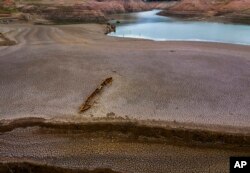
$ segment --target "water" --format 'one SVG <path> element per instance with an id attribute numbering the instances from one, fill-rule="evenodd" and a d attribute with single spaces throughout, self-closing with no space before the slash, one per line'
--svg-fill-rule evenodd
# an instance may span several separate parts
<path id="1" fill-rule="evenodd" d="M 250 25 L 230 24 L 219 23 L 199 21 L 183 21 L 179 20 L 169 17 L 158 16 L 157 14 L 160 10 L 155 10 L 151 11 L 125 14 L 115 16 L 115 19 L 119 19 L 122 23 L 117 25 L 117 31 L 109 34 L 111 36 L 123 37 L 138 38 L 148 39 L 152 40 L 161 41 L 173 40 L 178 41 L 196 41 L 217 42 L 226 43 L 241 44 L 250 45 Z"/>

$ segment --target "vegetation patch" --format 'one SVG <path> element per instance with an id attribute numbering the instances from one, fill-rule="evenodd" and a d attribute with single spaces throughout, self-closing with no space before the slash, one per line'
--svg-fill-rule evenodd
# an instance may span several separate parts
<path id="1" fill-rule="evenodd" d="M 0 14 L 10 14 L 18 12 L 19 11 L 15 8 L 11 7 L 5 7 L 7 8 L 3 7 L 0 6 Z"/>

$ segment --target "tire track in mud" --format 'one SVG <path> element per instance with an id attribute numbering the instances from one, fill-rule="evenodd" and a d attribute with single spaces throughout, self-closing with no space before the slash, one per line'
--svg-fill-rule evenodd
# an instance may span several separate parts
<path id="1" fill-rule="evenodd" d="M 10 54 L 15 54 L 19 51 L 21 51 L 32 45 L 37 45 L 46 44 L 44 45 L 53 44 L 67 43 L 75 39 L 71 36 L 70 36 L 60 29 L 55 27 L 50 27 L 32 26 L 30 27 L 23 27 L 16 29 L 12 31 L 11 35 L 17 43 L 15 46 L 2 47 L 0 57 L 2 57 L 6 56 Z"/>
<path id="2" fill-rule="evenodd" d="M 29 45 L 33 43 L 38 40 L 40 40 L 38 38 L 39 28 L 37 27 L 32 27 L 32 28 L 31 32 L 27 35 L 25 39 L 27 40 L 27 44 L 29 44 Z"/>
<path id="3" fill-rule="evenodd" d="M 47 36 L 56 44 L 63 44 L 71 42 L 73 42 L 71 41 L 76 39 L 72 36 L 69 36 L 68 33 L 67 33 L 63 31 L 59 28 L 55 27 L 51 28 L 50 28 L 48 32 L 46 32 Z"/>
<path id="4" fill-rule="evenodd" d="M 62 43 L 64 42 L 60 41 L 60 38 L 66 34 L 59 29 L 55 27 L 52 27 L 49 32 L 47 32 L 48 37 L 53 40 L 54 43 Z"/>
<path id="5" fill-rule="evenodd" d="M 26 45 L 27 41 L 26 39 L 25 39 L 27 35 L 31 32 L 31 29 L 29 28 L 21 28 L 17 30 L 13 30 L 11 34 L 14 39 L 17 43 L 16 45 L 12 46 L 5 47 L 5 48 L 1 50 L 1 52 L 0 57 L 4 57 L 11 54 L 14 54 L 25 47 L 23 46 Z"/>
<path id="6" fill-rule="evenodd" d="M 16 40 L 17 44 L 11 48 L 10 47 L 2 48 L 1 49 L 1 54 L 0 56 L 4 56 L 8 54 L 17 52 L 18 50 L 23 49 L 27 46 L 34 45 L 38 45 L 45 44 L 43 45 L 55 44 L 76 43 L 84 43 L 87 41 L 77 36 L 73 35 L 72 35 L 55 26 L 41 26 L 31 25 L 33 26 L 23 27 L 22 25 L 20 29 L 14 29 L 12 35 L 12 37 Z"/>
<path id="7" fill-rule="evenodd" d="M 67 30 L 62 30 L 65 28 L 60 28 L 56 27 L 58 28 L 54 28 L 54 32 L 53 33 L 51 32 L 48 33 L 52 39 L 53 38 L 57 43 L 66 44 L 79 44 L 84 43 L 82 44 L 86 43 L 86 41 L 83 37 L 82 39 L 82 35 L 79 34 L 75 35 L 71 33 L 67 32 Z"/>
<path id="8" fill-rule="evenodd" d="M 44 44 L 46 45 L 53 44 L 57 43 L 54 38 L 53 38 L 51 33 L 56 33 L 54 29 L 54 27 L 43 27 L 39 26 L 34 28 L 36 29 L 36 30 L 31 37 L 33 39 L 31 39 L 29 44 L 34 45 L 39 45 Z"/>

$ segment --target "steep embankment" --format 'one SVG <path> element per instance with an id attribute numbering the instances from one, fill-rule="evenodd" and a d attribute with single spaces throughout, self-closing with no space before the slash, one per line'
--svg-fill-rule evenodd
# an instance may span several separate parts
<path id="1" fill-rule="evenodd" d="M 250 23 L 250 1 L 246 0 L 192 0 L 182 0 L 182 1 L 174 6 L 169 8 L 168 10 L 161 13 L 163 15 L 169 15 L 189 17 L 204 18 L 204 17 L 209 18 L 213 20 L 222 20 L 228 22 L 249 23 Z"/>
<path id="2" fill-rule="evenodd" d="M 128 12 L 148 10 L 152 7 L 141 0 L 91 0 L 77 3 L 73 0 L 71 4 L 65 3 L 43 4 L 45 3 L 19 5 L 19 10 L 26 13 L 35 14 L 41 16 L 46 19 L 52 20 L 58 22 L 100 22 L 98 23 L 104 22 L 107 20 L 106 16 L 107 14 Z"/>
<path id="3" fill-rule="evenodd" d="M 246 10 L 250 8 L 250 1 L 246 0 L 205 0 L 182 0 L 181 2 L 171 9 L 173 10 L 177 10 L 194 11 L 210 11 L 208 10 L 231 12 L 239 11 L 240 12 Z"/>

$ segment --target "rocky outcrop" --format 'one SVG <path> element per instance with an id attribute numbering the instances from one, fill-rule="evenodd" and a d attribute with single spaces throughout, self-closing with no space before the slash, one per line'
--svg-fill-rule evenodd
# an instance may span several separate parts
<path id="1" fill-rule="evenodd" d="M 248 0 L 182 0 L 182 1 L 173 7 L 172 6 L 171 10 L 176 11 L 182 11 L 180 10 L 189 11 L 199 11 L 203 12 L 208 11 L 218 11 L 231 12 L 242 11 L 250 9 L 250 1 Z"/>
<path id="2" fill-rule="evenodd" d="M 160 14 L 163 15 L 170 15 L 180 17 L 203 18 L 215 20 L 222 20 L 226 22 L 248 23 L 250 23 L 250 1 L 248 0 L 183 0 L 178 3 L 172 7 L 169 8 L 165 11 Z"/>
<path id="3" fill-rule="evenodd" d="M 147 4 L 142 0 L 90 0 L 83 3 L 78 4 L 62 5 L 57 4 L 55 5 L 51 4 L 47 5 L 33 5 L 35 4 L 29 5 L 24 5 L 19 7 L 20 11 L 27 13 L 39 14 L 46 19 L 52 20 L 56 22 L 63 23 L 77 23 L 88 22 L 103 23 L 107 21 L 106 15 L 110 14 L 119 13 L 139 11 L 148 10 L 153 7 Z"/>
<path id="4" fill-rule="evenodd" d="M 107 23 L 106 27 L 105 34 L 108 34 L 112 32 L 116 32 L 116 25 L 109 23 Z"/>
<path id="5" fill-rule="evenodd" d="M 0 7 L 7 8 L 11 8 L 15 6 L 15 1 L 13 0 L 1 0 L 0 3 Z"/>

